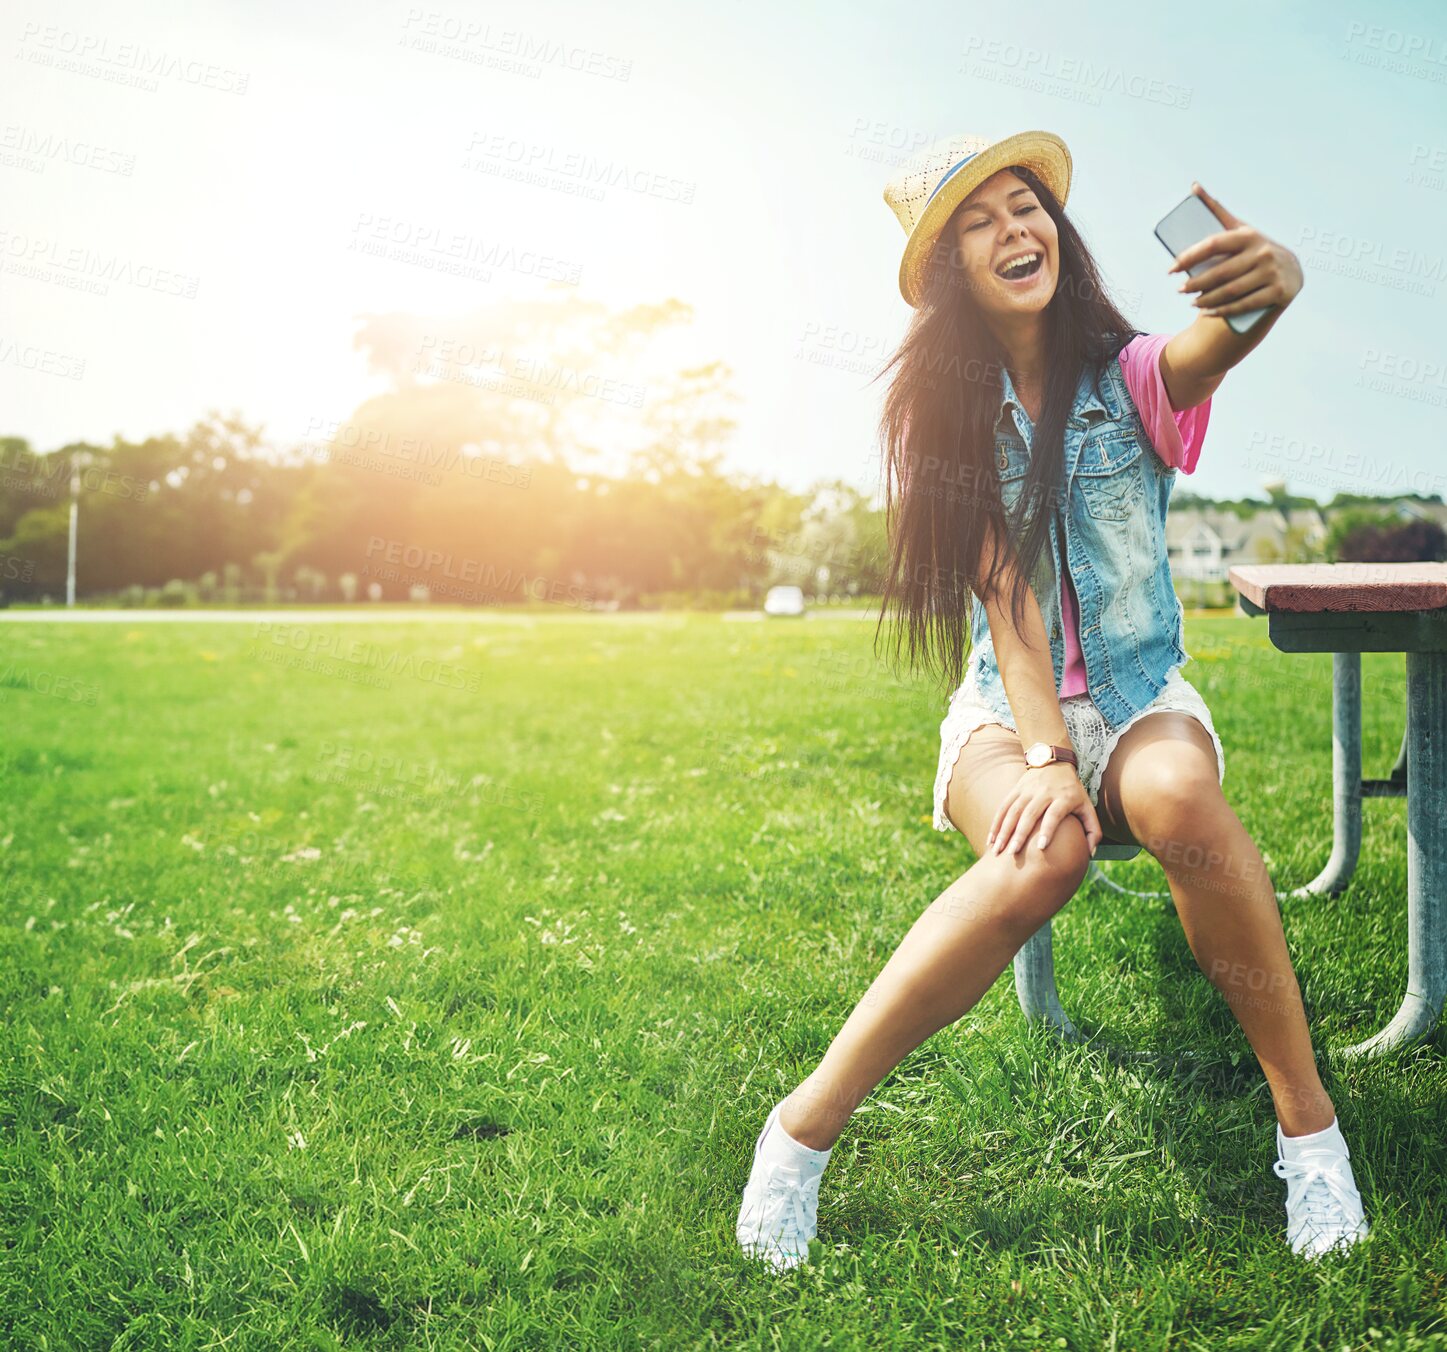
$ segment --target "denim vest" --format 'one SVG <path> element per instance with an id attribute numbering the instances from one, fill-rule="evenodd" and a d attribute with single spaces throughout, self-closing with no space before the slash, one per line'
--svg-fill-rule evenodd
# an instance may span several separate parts
<path id="1" fill-rule="evenodd" d="M 1101 372 L 1102 401 L 1092 386 L 1093 369 L 1085 363 L 1064 434 L 1064 493 L 1044 494 L 1037 508 L 1050 511 L 1049 542 L 1030 581 L 1049 639 L 1057 693 L 1065 667 L 1059 564 L 1062 538 L 1078 606 L 1079 638 L 1090 697 L 1112 731 L 1158 696 L 1170 670 L 1190 659 L 1183 645 L 1183 608 L 1173 586 L 1164 535 L 1168 504 L 1178 470 L 1164 465 L 1157 455 L 1127 389 L 1117 358 L 1109 359 Z M 1016 507 L 1029 465 L 1033 425 L 1017 398 L 1008 371 L 1002 370 L 1004 390 L 994 437 L 995 466 L 1007 514 Z M 965 684 L 1012 728 L 1016 723 L 1001 679 L 985 609 L 977 596 L 972 607 L 972 658 Z"/>

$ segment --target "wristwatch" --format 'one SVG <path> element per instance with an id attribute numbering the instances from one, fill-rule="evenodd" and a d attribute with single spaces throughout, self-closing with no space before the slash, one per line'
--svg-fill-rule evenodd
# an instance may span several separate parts
<path id="1" fill-rule="evenodd" d="M 1051 763 L 1062 762 L 1078 767 L 1078 760 L 1073 748 L 1066 746 L 1056 746 L 1042 741 L 1034 744 L 1026 750 L 1025 757 L 1028 768 L 1040 768 Z"/>

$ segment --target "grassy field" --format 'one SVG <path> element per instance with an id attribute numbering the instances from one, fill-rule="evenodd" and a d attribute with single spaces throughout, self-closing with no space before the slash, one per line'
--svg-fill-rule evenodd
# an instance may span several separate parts
<path id="1" fill-rule="evenodd" d="M 733 623 L 715 616 L 564 616 L 364 625 L 0 625 L 4 1051 L 0 1335 L 13 1348 L 988 1347 L 1447 1348 L 1442 1032 L 1386 1062 L 1335 1063 L 1329 1051 L 1375 1032 L 1397 1008 L 1405 982 L 1405 812 L 1402 800 L 1368 800 L 1361 866 L 1340 898 L 1282 901 L 1288 938 L 1375 1234 L 1367 1248 L 1312 1269 L 1286 1249 L 1270 1095 L 1230 1011 L 1197 969 L 1169 900 L 1089 886 L 1055 920 L 1057 979 L 1072 1017 L 1113 1044 L 1197 1055 L 1189 1070 L 1120 1066 L 1096 1048 L 1062 1050 L 1024 1023 L 1008 969 L 979 1005 L 904 1061 L 850 1124 L 825 1174 L 815 1263 L 783 1276 L 740 1256 L 732 1232 L 752 1142 L 768 1106 L 802 1078 L 918 913 L 974 861 L 966 842 L 929 825 L 943 693 L 876 664 L 868 621 Z M 1276 655 L 1259 620 L 1191 617 L 1185 673 L 1208 699 L 1227 752 L 1225 790 L 1285 891 L 1314 877 L 1330 847 L 1330 657 Z M 1365 656 L 1365 773 L 1385 775 L 1402 737 L 1403 657 Z M 1160 868 L 1146 855 L 1104 869 L 1128 889 L 1164 891 Z"/>

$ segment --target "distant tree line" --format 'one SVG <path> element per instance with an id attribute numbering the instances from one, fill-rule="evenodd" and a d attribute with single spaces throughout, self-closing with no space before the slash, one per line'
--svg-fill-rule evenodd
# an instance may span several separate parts
<path id="1" fill-rule="evenodd" d="M 467 604 L 547 603 L 581 608 L 754 603 L 767 586 L 780 582 L 799 584 L 812 597 L 846 597 L 879 592 L 885 563 L 883 514 L 850 484 L 829 481 L 803 493 L 726 474 L 717 456 L 655 446 L 620 475 L 579 474 L 562 463 L 515 458 L 479 445 L 410 442 L 379 425 L 357 433 L 332 428 L 328 441 L 286 451 L 264 445 L 257 431 L 215 415 L 185 434 L 101 446 L 79 442 L 42 455 L 18 437 L 0 438 L 0 592 L 7 602 L 64 599 L 72 492 L 78 501 L 77 597 L 137 604 L 431 600 Z"/>

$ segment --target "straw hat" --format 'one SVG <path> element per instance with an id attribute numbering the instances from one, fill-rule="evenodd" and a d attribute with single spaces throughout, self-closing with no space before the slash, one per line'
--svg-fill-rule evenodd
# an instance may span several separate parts
<path id="1" fill-rule="evenodd" d="M 911 306 L 917 307 L 922 299 L 925 266 L 938 236 L 954 210 L 980 184 L 1000 170 L 1019 163 L 1035 173 L 1063 205 L 1068 195 L 1072 168 L 1070 152 L 1062 139 L 1046 131 L 1027 131 L 996 140 L 962 133 L 922 149 L 902 164 L 897 175 L 886 184 L 883 196 L 908 235 L 899 273 L 900 293 Z"/>

